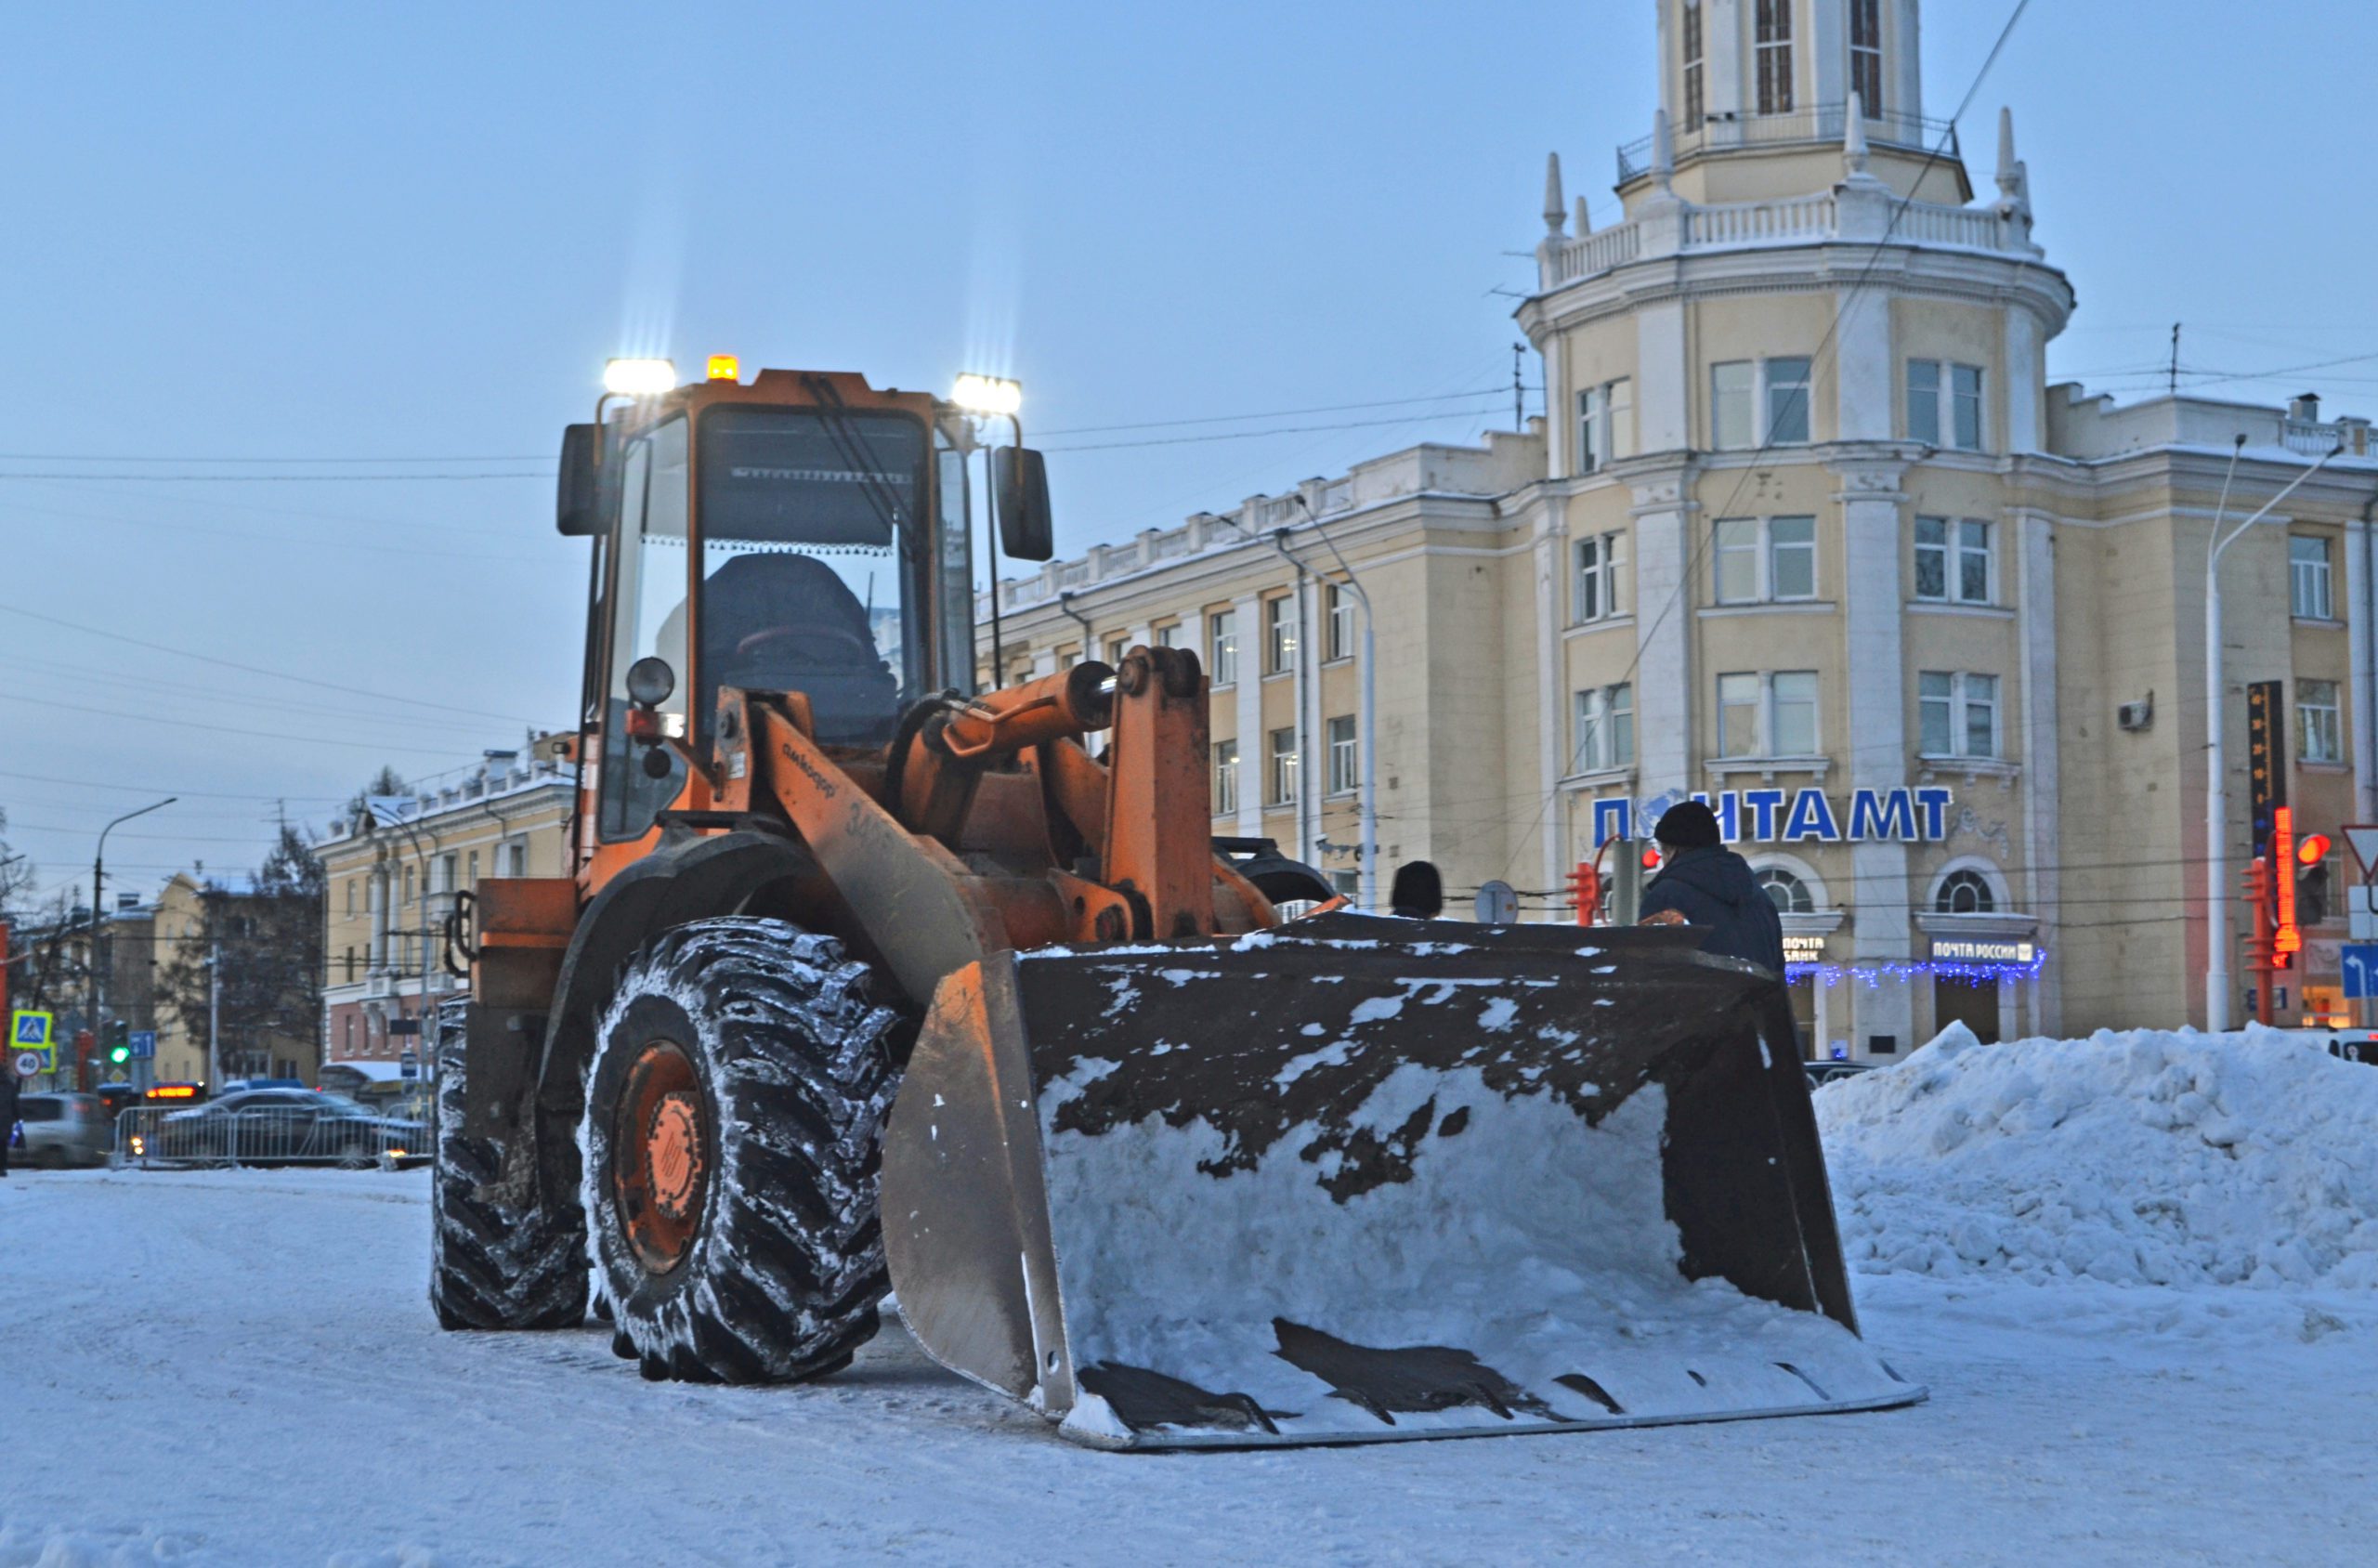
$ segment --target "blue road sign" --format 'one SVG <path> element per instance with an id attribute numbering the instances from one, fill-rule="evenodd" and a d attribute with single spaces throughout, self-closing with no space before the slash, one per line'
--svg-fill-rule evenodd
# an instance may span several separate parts
<path id="1" fill-rule="evenodd" d="M 46 1050 L 50 1048 L 53 1014 L 47 1012 L 20 1011 L 12 1014 L 11 1044 L 15 1047 L 36 1050 Z"/>
<path id="2" fill-rule="evenodd" d="M 2378 944 L 2348 944 L 2342 948 L 2342 966 L 2345 997 L 2350 1000 L 2378 997 Z"/>
<path id="3" fill-rule="evenodd" d="M 156 1051 L 157 1032 L 153 1030 L 137 1030 L 128 1032 L 128 1042 L 131 1060 L 150 1060 L 154 1058 Z"/>

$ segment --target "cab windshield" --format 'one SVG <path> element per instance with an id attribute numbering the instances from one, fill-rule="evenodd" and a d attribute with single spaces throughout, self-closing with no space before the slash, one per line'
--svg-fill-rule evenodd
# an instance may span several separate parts
<path id="1" fill-rule="evenodd" d="M 698 419 L 696 468 L 703 552 L 697 665 L 700 686 L 692 717 L 706 728 L 721 685 L 805 693 L 821 741 L 865 745 L 889 739 L 900 712 L 921 694 L 927 673 L 930 516 L 926 509 L 927 429 L 911 416 L 887 413 L 731 405 L 709 409 Z"/>

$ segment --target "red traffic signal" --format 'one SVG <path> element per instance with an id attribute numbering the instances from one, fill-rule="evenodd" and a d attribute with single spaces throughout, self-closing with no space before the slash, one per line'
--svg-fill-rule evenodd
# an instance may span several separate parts
<path id="1" fill-rule="evenodd" d="M 1601 900 L 1601 877 L 1598 869 L 1591 862 L 1579 862 L 1567 878 L 1569 892 L 1575 909 L 1576 921 L 1581 927 L 1594 924 Z"/>
<path id="2" fill-rule="evenodd" d="M 2318 866 L 2333 846 L 2328 834 L 2311 833 L 2304 836 L 2297 844 L 2295 854 L 2296 860 L 2302 868 L 2308 869 Z"/>

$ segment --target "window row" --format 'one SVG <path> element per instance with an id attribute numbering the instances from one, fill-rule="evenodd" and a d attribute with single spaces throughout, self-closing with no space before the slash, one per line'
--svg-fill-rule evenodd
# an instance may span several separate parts
<path id="1" fill-rule="evenodd" d="M 1261 600 L 1264 634 L 1264 675 L 1291 673 L 1297 666 L 1300 621 L 1296 595 L 1282 595 Z M 1330 662 L 1353 658 L 1357 648 L 1356 602 L 1351 590 L 1339 583 L 1326 583 L 1323 597 L 1324 659 Z M 1226 609 L 1208 613 L 1206 661 L 1209 684 L 1216 687 L 1235 685 L 1238 678 L 1239 632 L 1237 610 Z M 1177 634 L 1177 626 L 1157 630 L 1162 646 L 1179 646 L 1166 634 Z"/>
<path id="2" fill-rule="evenodd" d="M 1933 895 L 1933 911 L 1943 914 L 1985 914 L 1996 912 L 1997 899 L 1991 882 L 1981 872 L 1968 868 L 1955 870 L 1943 877 Z M 1804 879 L 1784 867 L 1767 866 L 1755 870 L 1755 881 L 1781 915 L 1815 913 L 1815 897 Z"/>
<path id="3" fill-rule="evenodd" d="M 1360 789 L 1360 765 L 1356 718 L 1348 714 L 1325 720 L 1324 752 L 1328 795 L 1351 794 Z M 1291 725 L 1270 730 L 1267 735 L 1266 805 L 1291 806 L 1300 799 L 1301 763 L 1296 728 Z M 1215 817 L 1236 815 L 1240 803 L 1240 748 L 1235 738 L 1212 744 L 1212 809 Z"/>
<path id="4" fill-rule="evenodd" d="M 1817 672 L 1726 673 L 1716 678 L 1718 761 L 1808 758 L 1820 754 Z M 1927 757 L 1992 759 L 2002 756 L 1998 677 L 1978 673 L 1925 672 L 1919 674 L 1919 753 Z M 1574 695 L 1572 775 L 1631 766 L 1635 760 L 1635 718 L 1631 682 L 1578 691 Z M 2335 745 L 2334 683 L 2306 683 L 2298 713 L 2315 741 L 2306 741 L 2306 760 L 2322 760 L 2314 744 Z"/>
<path id="5" fill-rule="evenodd" d="M 1718 518 L 1712 523 L 1709 542 L 1711 597 L 1719 606 L 1816 600 L 1820 594 L 1816 519 L 1807 515 L 1756 518 Z M 1977 605 L 1997 604 L 1999 588 L 1993 544 L 1993 525 L 1984 520 L 1918 516 L 1913 524 L 1914 596 L 1920 601 Z M 1623 565 L 1625 535 L 1614 531 L 1581 538 L 1572 545 L 1572 622 L 1582 625 L 1625 614 Z"/>
<path id="6" fill-rule="evenodd" d="M 1781 356 L 1754 360 L 1720 361 L 1710 366 L 1711 447 L 1717 451 L 1746 451 L 1770 446 L 1803 445 L 1810 442 L 1811 359 L 1801 356 Z M 1985 450 L 1982 368 L 1940 359 L 1906 360 L 1905 438 L 1937 448 L 1973 451 Z M 1631 455 L 1634 444 L 1632 403 L 1626 404 L 1623 425 L 1616 416 L 1613 396 L 1624 398 L 1627 383 L 1620 380 L 1581 395 L 1581 473 L 1589 473 L 1614 455 Z M 1598 408 L 1604 412 L 1599 423 L 1591 414 Z"/>

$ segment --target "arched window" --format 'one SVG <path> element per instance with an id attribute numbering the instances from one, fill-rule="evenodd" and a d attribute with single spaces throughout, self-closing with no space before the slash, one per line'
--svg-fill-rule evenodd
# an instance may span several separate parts
<path id="1" fill-rule="evenodd" d="M 1813 911 L 1813 900 L 1807 884 L 1791 871 L 1771 866 L 1756 872 L 1757 882 L 1781 914 L 1806 914 Z"/>
<path id="2" fill-rule="evenodd" d="M 1995 908 L 1995 899 L 1990 883 L 1979 872 L 1972 869 L 1961 869 L 1951 874 L 1940 883 L 1936 898 L 1936 912 L 1950 914 L 1992 913 Z"/>

